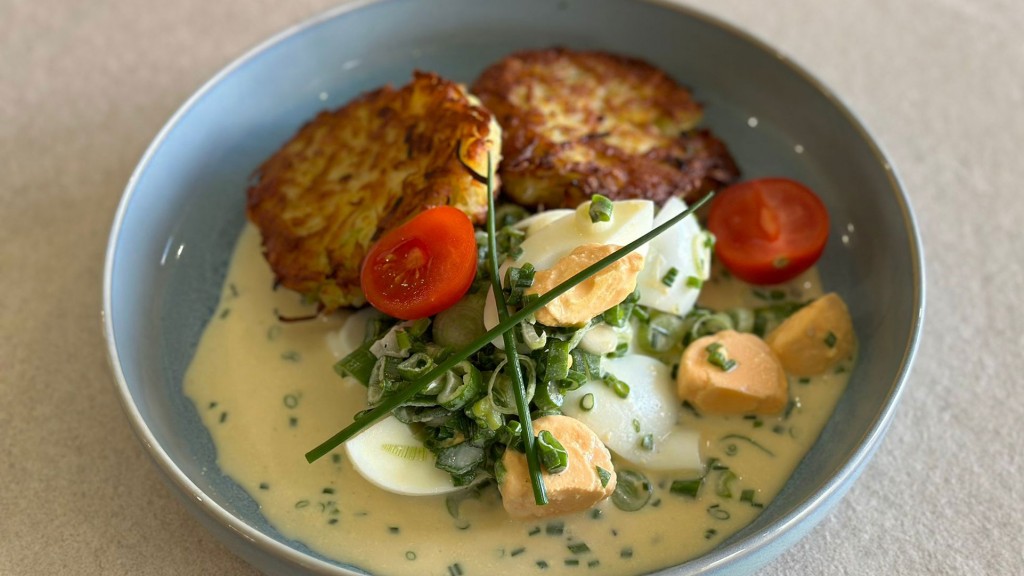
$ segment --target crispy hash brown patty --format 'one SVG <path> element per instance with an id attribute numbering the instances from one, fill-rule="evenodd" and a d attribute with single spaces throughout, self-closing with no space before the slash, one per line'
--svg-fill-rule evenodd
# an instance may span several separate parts
<path id="1" fill-rule="evenodd" d="M 485 219 L 487 207 L 486 180 L 488 151 L 493 151 L 495 167 L 499 159 L 500 130 L 489 112 L 484 109 L 457 84 L 430 73 L 415 72 L 412 82 L 398 90 L 386 87 L 364 94 L 338 110 L 321 112 L 257 170 L 257 182 L 248 191 L 247 216 L 261 231 L 265 256 L 280 284 L 317 300 L 325 311 L 366 302 L 360 288 L 360 266 L 370 245 L 378 236 L 428 207 L 448 204 L 461 209 L 476 223 Z"/>
<path id="2" fill-rule="evenodd" d="M 597 192 L 613 199 L 646 198 L 660 203 L 673 194 L 691 200 L 738 178 L 738 169 L 723 143 L 706 131 L 695 129 L 702 116 L 701 106 L 692 99 L 691 93 L 662 71 L 640 60 L 599 52 L 580 52 L 558 48 L 512 54 L 483 71 L 471 90 L 496 117 L 503 130 L 503 163 L 500 171 L 504 192 L 521 204 L 549 207 L 574 207 Z"/>

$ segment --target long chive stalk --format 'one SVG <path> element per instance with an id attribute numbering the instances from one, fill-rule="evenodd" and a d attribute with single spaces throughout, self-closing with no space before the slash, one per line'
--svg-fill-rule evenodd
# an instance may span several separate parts
<path id="1" fill-rule="evenodd" d="M 537 452 L 530 411 L 527 399 L 513 331 L 509 329 L 502 334 L 508 367 L 511 373 L 517 411 L 521 425 L 520 434 L 524 448 L 536 505 L 546 505 L 548 501 Z M 506 299 L 501 284 L 497 256 L 494 201 L 492 188 L 491 167 L 491 159 L 488 155 L 488 175 L 487 184 L 488 206 L 487 231 L 488 243 L 488 267 L 497 310 L 500 321 L 507 321 L 509 317 Z"/>
<path id="2" fill-rule="evenodd" d="M 611 264 L 645 244 L 700 208 L 714 196 L 714 192 L 710 192 L 686 210 L 579 272 L 529 303 L 490 330 L 475 339 L 463 349 L 453 354 L 420 378 L 372 409 L 357 416 L 352 423 L 304 455 L 307 461 L 312 463 L 362 431 L 420 392 L 431 382 L 499 336 L 505 333 L 541 308 Z"/>

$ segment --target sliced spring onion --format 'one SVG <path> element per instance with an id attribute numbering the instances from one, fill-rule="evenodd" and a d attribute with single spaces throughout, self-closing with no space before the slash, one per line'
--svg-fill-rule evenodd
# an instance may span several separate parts
<path id="1" fill-rule="evenodd" d="M 617 484 L 612 496 L 613 504 L 622 511 L 633 512 L 642 509 L 651 499 L 653 492 L 653 486 L 646 476 L 639 472 L 629 470 L 617 471 Z"/>
<path id="2" fill-rule="evenodd" d="M 401 377 L 407 380 L 412 380 L 426 374 L 434 365 L 433 359 L 427 354 L 423 352 L 417 352 L 397 365 L 397 370 Z"/>
<path id="3" fill-rule="evenodd" d="M 545 355 L 545 365 L 544 378 L 549 381 L 560 380 L 567 378 L 572 359 L 570 353 L 570 342 L 561 340 L 553 340 L 547 348 Z"/>
<path id="4" fill-rule="evenodd" d="M 454 366 L 445 374 L 445 386 L 437 395 L 437 403 L 446 409 L 454 411 L 459 409 L 466 405 L 470 400 L 479 396 L 483 389 L 482 374 L 471 362 L 463 361 Z"/>
<path id="5" fill-rule="evenodd" d="M 353 422 L 305 454 L 306 461 L 311 463 L 319 459 L 393 410 L 418 393 L 431 382 L 459 362 L 464 360 L 499 336 L 505 333 L 538 310 L 607 266 L 622 258 L 701 208 L 716 195 L 711 191 L 689 208 L 573 276 L 544 294 L 526 303 L 522 308 L 462 349 L 450 355 L 430 372 L 372 409 L 357 414 Z"/>
<path id="6" fill-rule="evenodd" d="M 542 430 L 537 437 L 537 448 L 540 459 L 547 471 L 552 474 L 557 474 L 566 470 L 569 462 L 568 452 L 552 433 L 547 430 Z"/>
<path id="7" fill-rule="evenodd" d="M 629 397 L 630 388 L 628 384 L 611 374 L 605 374 L 602 381 L 613 390 L 618 397 L 623 398 Z"/>
<path id="8" fill-rule="evenodd" d="M 662 284 L 669 287 L 673 286 L 678 276 L 679 272 L 677 268 L 672 267 L 664 274 L 661 280 Z M 689 284 L 689 278 L 688 280 L 688 286 Z"/>
<path id="9" fill-rule="evenodd" d="M 533 398 L 533 403 L 537 405 L 538 409 L 545 412 L 559 413 L 564 400 L 564 395 L 556 381 L 551 380 L 546 380 L 539 383 L 536 388 Z"/>
<path id="10" fill-rule="evenodd" d="M 368 385 L 370 380 L 371 374 L 377 359 L 370 351 L 371 341 L 367 341 L 343 358 L 338 361 L 334 366 L 335 372 L 342 376 L 348 375 L 353 377 L 364 385 Z"/>
<path id="11" fill-rule="evenodd" d="M 599 194 L 594 194 L 591 199 L 591 204 L 589 210 L 589 214 L 592 223 L 603 222 L 610 222 L 613 211 L 613 203 L 606 197 Z"/>
<path id="12" fill-rule="evenodd" d="M 717 481 L 715 491 L 718 496 L 724 498 L 732 498 L 732 483 L 738 479 L 738 476 L 731 470 L 725 470 L 720 472 Z"/>
<path id="13" fill-rule="evenodd" d="M 649 352 L 657 354 L 668 352 L 681 341 L 685 330 L 685 324 L 683 319 L 673 314 L 659 313 L 651 316 L 649 321 L 639 328 L 639 334 L 638 343 L 641 348 Z"/>
<path id="14" fill-rule="evenodd" d="M 541 349 L 547 344 L 547 333 L 543 328 L 539 328 L 538 325 L 527 322 L 521 322 L 519 325 L 521 338 L 525 346 L 532 351 Z"/>
<path id="15" fill-rule="evenodd" d="M 471 417 L 481 426 L 487 429 L 498 431 L 505 423 L 504 416 L 496 410 L 489 395 L 485 395 L 475 402 L 470 410 Z"/>
<path id="16" fill-rule="evenodd" d="M 432 333 L 434 342 L 450 349 L 456 350 L 464 347 L 486 331 L 482 319 L 485 302 L 485 296 L 482 292 L 466 296 L 447 309 L 442 311 L 436 315 L 433 324 Z"/>
<path id="17" fill-rule="evenodd" d="M 467 485 L 472 482 L 476 470 L 484 460 L 485 456 L 484 450 L 467 442 L 462 442 L 453 446 L 444 448 L 437 452 L 435 467 L 450 473 L 456 486 Z"/>
<path id="18" fill-rule="evenodd" d="M 728 353 L 725 347 L 719 342 L 714 342 L 706 347 L 708 362 L 726 372 L 733 370 L 737 365 L 737 361 L 728 357 Z"/>
<path id="19" fill-rule="evenodd" d="M 728 314 L 732 320 L 734 328 L 736 331 L 749 333 L 753 331 L 755 322 L 755 316 L 754 312 L 747 308 L 741 307 L 737 307 L 728 311 Z"/>

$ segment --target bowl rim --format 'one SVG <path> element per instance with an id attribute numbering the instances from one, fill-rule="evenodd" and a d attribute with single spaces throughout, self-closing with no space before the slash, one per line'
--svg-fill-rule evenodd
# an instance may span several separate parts
<path id="1" fill-rule="evenodd" d="M 823 504 L 839 498 L 874 454 L 892 420 L 919 346 L 925 315 L 925 276 L 924 253 L 919 230 L 910 201 L 897 170 L 879 142 L 845 102 L 812 73 L 777 49 L 746 30 L 697 9 L 669 0 L 631 0 L 669 9 L 718 29 L 774 57 L 830 102 L 853 128 L 885 171 L 908 237 L 912 271 L 913 307 L 911 328 L 888 398 L 869 426 L 863 440 L 842 467 L 817 490 L 800 501 L 769 530 L 747 537 L 744 542 L 731 542 L 678 566 L 657 570 L 657 574 L 674 573 L 684 567 L 696 569 L 692 573 L 704 573 L 753 556 L 811 517 Z M 198 509 L 265 552 L 318 574 L 351 575 L 360 573 L 300 551 L 269 536 L 233 515 L 202 491 L 176 464 L 148 427 L 135 403 L 122 368 L 112 317 L 112 281 L 120 236 L 129 205 L 137 190 L 138 182 L 170 133 L 197 103 L 234 72 L 275 46 L 329 20 L 372 5 L 399 2 L 404 0 L 352 0 L 321 12 L 288 27 L 260 42 L 236 58 L 200 86 L 172 115 L 150 143 L 129 178 L 113 219 L 105 255 L 103 278 L 101 318 L 108 362 L 122 406 L 137 437 L 151 458 L 175 488 L 198 503 Z"/>

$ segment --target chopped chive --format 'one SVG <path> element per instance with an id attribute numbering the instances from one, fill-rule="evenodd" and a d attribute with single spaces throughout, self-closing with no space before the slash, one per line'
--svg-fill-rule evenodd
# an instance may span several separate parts
<path id="1" fill-rule="evenodd" d="M 587 393 L 580 399 L 579 404 L 580 408 L 585 411 L 589 411 L 593 409 L 595 405 L 595 396 L 591 393 Z"/>
<path id="2" fill-rule="evenodd" d="M 579 564 L 579 560 L 574 558 L 564 559 L 564 565 L 569 566 L 578 566 Z"/>
<path id="3" fill-rule="evenodd" d="M 525 548 L 524 547 L 520 547 L 515 549 L 514 549 L 510 552 L 510 556 L 514 557 L 519 555 L 525 552 Z"/>
<path id="4" fill-rule="evenodd" d="M 293 409 L 297 407 L 299 399 L 297 395 L 293 394 L 288 394 L 283 397 L 283 402 L 286 407 L 290 409 Z"/>
<path id="5" fill-rule="evenodd" d="M 640 442 L 640 446 L 642 450 L 649 451 L 653 451 L 654 447 L 654 443 L 653 434 L 648 433 L 643 436 Z"/>
<path id="6" fill-rule="evenodd" d="M 650 319 L 650 314 L 647 309 L 639 305 L 635 305 L 632 309 L 632 315 L 636 317 L 639 321 L 644 322 L 648 322 Z"/>
<path id="7" fill-rule="evenodd" d="M 514 336 L 510 328 L 518 323 L 519 319 L 512 323 L 498 273 L 494 201 L 491 157 L 488 153 L 487 191 L 488 207 L 487 223 L 488 269 L 492 291 L 494 295 L 500 321 L 499 325 L 510 322 L 501 332 L 504 344 L 508 373 L 511 378 L 517 412 L 521 426 L 521 438 L 526 457 L 535 503 L 539 505 L 547 505 L 548 499 L 543 481 L 538 452 L 535 442 L 531 416 Z M 433 380 L 431 371 L 419 380 L 424 386 Z M 445 371 L 453 366 L 445 366 L 446 362 L 442 362 L 435 370 L 445 367 Z M 531 308 L 528 304 L 521 309 L 520 313 Z M 413 385 L 408 388 L 418 391 L 417 386 Z M 542 297 L 532 303 L 543 301 Z M 392 399 L 402 397 L 396 394 Z M 459 354 L 455 354 L 452 358 L 458 358 Z"/>
<path id="8" fill-rule="evenodd" d="M 595 466 L 597 474 L 598 474 L 602 487 L 606 487 L 611 478 L 611 472 L 608 471 L 599 466 Z"/>
<path id="9" fill-rule="evenodd" d="M 597 559 L 591 559 L 593 560 L 589 560 L 587 564 L 588 568 L 592 568 L 597 567 L 600 563 L 601 562 Z"/>
<path id="10" fill-rule="evenodd" d="M 219 423 L 223 423 L 227 420 L 228 414 L 225 410 L 224 412 L 221 412 L 219 419 Z"/>
<path id="11" fill-rule="evenodd" d="M 587 544 L 583 542 L 569 544 L 567 547 L 572 554 L 582 554 L 590 552 L 590 549 Z"/>
<path id="12" fill-rule="evenodd" d="M 603 516 L 603 511 L 599 508 L 592 508 L 590 514 L 591 518 L 595 520 L 601 519 Z M 607 480 L 602 485 L 602 487 L 606 486 Z"/>
<path id="13" fill-rule="evenodd" d="M 672 287 L 677 279 L 679 272 L 677 268 L 671 267 L 664 275 L 661 280 L 662 284 L 668 287 Z"/>
<path id="14" fill-rule="evenodd" d="M 293 506 L 297 509 L 300 509 L 308 507 L 310 503 L 309 500 L 299 500 L 301 501 L 296 502 L 295 506 Z"/>
<path id="15" fill-rule="evenodd" d="M 306 453 L 305 458 L 311 464 L 391 412 L 419 393 L 434 380 L 462 361 L 488 344 L 495 338 L 505 333 L 544 306 L 614 262 L 622 258 L 698 210 L 715 196 L 715 192 L 710 192 L 687 209 L 593 264 L 527 304 L 516 313 L 501 321 L 493 328 L 475 339 L 463 349 L 450 355 L 427 374 L 387 398 L 372 409 L 359 413 L 353 422 Z"/>
<path id="16" fill-rule="evenodd" d="M 696 498 L 702 485 L 703 485 L 704 477 L 698 477 L 700 478 L 685 480 L 674 480 L 670 487 L 670 493 Z"/>
<path id="17" fill-rule="evenodd" d="M 400 532 L 400 528 L 397 526 L 389 526 L 388 528 L 388 532 L 392 534 L 397 534 Z"/>
<path id="18" fill-rule="evenodd" d="M 774 457 L 774 453 L 767 448 L 750 438 L 746 436 L 737 434 L 727 434 L 719 439 L 723 441 L 731 439 L 743 440 L 744 441 L 759 449 L 768 455 Z"/>
<path id="19" fill-rule="evenodd" d="M 335 492 L 334 488 L 330 487 L 324 487 L 322 491 L 323 494 L 331 495 L 335 493 Z"/>
<path id="20" fill-rule="evenodd" d="M 611 218 L 613 210 L 613 203 L 606 197 L 599 194 L 594 194 L 591 199 L 591 204 L 589 209 L 589 213 L 592 223 L 603 222 L 608 222 Z"/>
<path id="21" fill-rule="evenodd" d="M 724 372 L 728 372 L 734 369 L 738 364 L 736 360 L 727 357 L 728 352 L 724 346 L 719 342 L 714 342 L 706 347 L 707 355 L 707 361 L 711 364 L 719 368 Z"/>
<path id="22" fill-rule="evenodd" d="M 294 351 L 287 351 L 281 354 L 281 358 L 286 361 L 293 362 L 297 362 L 301 361 L 301 356 L 298 352 Z"/>
<path id="23" fill-rule="evenodd" d="M 725 509 L 721 508 L 719 504 L 715 504 L 710 506 L 706 509 L 707 513 L 714 518 L 720 520 L 728 520 L 732 515 Z"/>
<path id="24" fill-rule="evenodd" d="M 463 571 L 461 567 L 457 562 L 447 567 L 449 576 L 463 576 Z"/>
<path id="25" fill-rule="evenodd" d="M 539 527 L 534 527 L 529 530 L 528 535 L 529 536 L 534 536 L 540 533 L 543 530 Z"/>
<path id="26" fill-rule="evenodd" d="M 548 568 L 548 564 L 546 561 L 542 560 L 538 560 L 537 562 L 536 560 L 536 566 L 540 569 L 546 569 Z"/>
<path id="27" fill-rule="evenodd" d="M 548 523 L 545 527 L 545 533 L 548 535 L 562 535 L 564 531 L 564 522 L 560 521 L 554 521 Z"/>
<path id="28" fill-rule="evenodd" d="M 613 375 L 609 373 L 604 376 L 603 381 L 605 384 L 612 388 L 616 395 L 622 398 L 628 397 L 630 389 L 629 385 Z"/>
<path id="29" fill-rule="evenodd" d="M 414 551 L 407 551 L 405 554 L 405 558 L 410 561 L 412 561 L 416 560 L 417 556 Z"/>
<path id="30" fill-rule="evenodd" d="M 620 550 L 620 558 L 629 559 L 633 557 L 633 550 L 631 547 L 627 547 Z"/>
<path id="31" fill-rule="evenodd" d="M 834 348 L 837 342 L 837 338 L 835 334 L 831 331 L 829 331 L 824 339 L 824 343 L 830 348 Z"/>
<path id="32" fill-rule="evenodd" d="M 751 489 L 745 489 L 741 494 L 740 501 L 748 503 L 751 506 L 757 508 L 763 508 L 765 504 L 754 501 L 755 494 L 755 490 Z"/>
<path id="33" fill-rule="evenodd" d="M 703 281 L 699 277 L 695 276 L 688 276 L 686 280 L 686 286 L 693 289 L 699 289 L 703 286 Z"/>
<path id="34" fill-rule="evenodd" d="M 298 420 L 296 417 L 289 417 L 289 427 L 293 428 L 297 426 Z"/>
<path id="35" fill-rule="evenodd" d="M 620 358 L 626 355 L 629 350 L 629 346 L 628 342 L 619 342 L 616 346 L 615 350 L 609 356 L 616 358 Z"/>
<path id="36" fill-rule="evenodd" d="M 220 314 L 219 315 L 219 319 L 225 319 L 230 315 L 231 309 L 229 308 L 224 308 Z"/>
<path id="37" fill-rule="evenodd" d="M 263 482 L 259 484 L 259 489 L 262 490 L 268 490 L 269 488 L 269 484 L 265 482 Z"/>
<path id="38" fill-rule="evenodd" d="M 333 525 L 338 523 L 338 518 L 329 518 L 327 522 L 328 524 Z"/>
<path id="39" fill-rule="evenodd" d="M 641 427 L 640 423 L 638 419 L 633 419 L 632 421 L 632 425 L 634 432 L 639 433 L 640 433 L 641 429 Z"/>
<path id="40" fill-rule="evenodd" d="M 717 534 L 717 530 L 712 528 L 707 530 L 706 530 L 704 534 L 705 539 L 709 539 L 716 535 Z"/>

